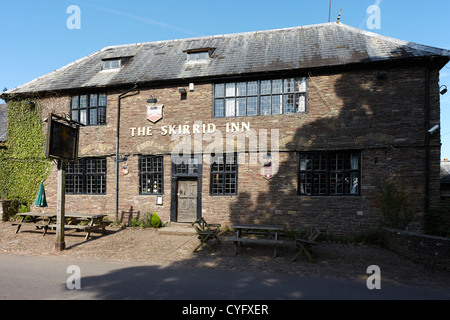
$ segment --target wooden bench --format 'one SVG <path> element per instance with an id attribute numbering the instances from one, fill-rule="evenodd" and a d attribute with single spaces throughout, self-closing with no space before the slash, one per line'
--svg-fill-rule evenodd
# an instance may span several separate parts
<path id="1" fill-rule="evenodd" d="M 235 248 L 235 256 L 238 252 L 238 247 L 244 243 L 258 243 L 263 244 L 274 245 L 274 259 L 277 255 L 277 246 L 284 243 L 284 241 L 278 238 L 283 231 L 284 233 L 284 226 L 260 225 L 250 225 L 244 224 L 242 225 L 233 225 L 232 228 L 236 230 L 236 237 L 230 238 L 228 239 L 234 242 Z M 267 238 L 244 237 L 249 236 L 263 236 Z"/>
<path id="2" fill-rule="evenodd" d="M 310 261 L 314 263 L 314 259 L 312 256 L 311 251 L 311 247 L 317 245 L 316 239 L 317 239 L 321 232 L 317 227 L 313 226 L 311 226 L 311 227 L 308 231 L 305 236 L 298 236 L 295 238 L 296 244 L 296 250 L 300 249 L 300 251 L 293 259 L 294 262 L 302 253 L 305 253 Z"/>
<path id="3" fill-rule="evenodd" d="M 106 215 L 101 214 L 99 215 L 95 215 L 80 213 L 67 213 L 65 216 L 66 221 L 64 227 L 65 230 L 73 230 L 86 232 L 86 236 L 85 239 L 88 240 L 91 232 L 98 229 L 101 229 L 103 235 L 106 234 L 106 229 L 104 228 L 112 222 L 107 221 L 103 221 L 103 219 Z M 52 224 L 48 226 L 55 229 L 58 224 Z M 82 222 L 88 222 L 88 225 L 84 224 L 79 224 Z"/>
<path id="4" fill-rule="evenodd" d="M 202 217 L 192 224 L 198 235 L 198 238 L 200 241 L 199 245 L 195 248 L 193 252 L 196 252 L 202 245 L 207 247 L 212 253 L 214 250 L 211 246 L 211 242 L 217 241 L 220 245 L 220 241 L 218 237 L 220 230 L 221 224 L 208 224 Z"/>
<path id="5" fill-rule="evenodd" d="M 33 212 L 29 212 L 25 213 L 20 213 L 15 215 L 21 217 L 21 221 L 15 221 L 11 222 L 11 226 L 17 226 L 15 233 L 18 233 L 22 226 L 33 226 L 38 229 L 43 229 L 43 235 L 45 235 L 48 229 L 50 223 L 55 219 L 56 219 L 56 215 L 54 214 L 37 213 Z M 28 216 L 31 220 L 25 220 Z"/>

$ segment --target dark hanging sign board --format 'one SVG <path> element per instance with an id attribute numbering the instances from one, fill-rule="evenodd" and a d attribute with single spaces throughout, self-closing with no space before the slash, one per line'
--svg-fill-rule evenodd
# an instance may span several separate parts
<path id="1" fill-rule="evenodd" d="M 48 158 L 52 158 L 60 160 L 76 161 L 78 155 L 79 127 L 81 124 L 74 121 L 63 118 L 54 114 L 51 114 L 48 119 L 49 124 L 48 127 L 47 140 L 46 155 Z"/>

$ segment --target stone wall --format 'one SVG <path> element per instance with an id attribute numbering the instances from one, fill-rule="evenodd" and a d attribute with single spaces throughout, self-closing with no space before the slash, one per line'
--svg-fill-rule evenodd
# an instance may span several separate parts
<path id="1" fill-rule="evenodd" d="M 384 244 L 391 250 L 414 261 L 430 266 L 439 268 L 450 271 L 450 239 L 441 237 L 429 236 L 413 232 L 384 228 Z"/>
<path id="2" fill-rule="evenodd" d="M 120 158 L 127 156 L 128 174 L 119 176 L 119 215 L 139 214 L 156 211 L 163 221 L 170 221 L 171 191 L 171 153 L 203 153 L 202 192 L 202 214 L 207 221 L 216 221 L 228 225 L 237 222 L 277 222 L 293 229 L 301 229 L 310 224 L 328 227 L 328 232 L 337 235 L 350 235 L 379 227 L 380 217 L 373 205 L 373 194 L 380 181 L 393 179 L 406 188 L 417 214 L 414 224 L 420 232 L 424 207 L 425 163 L 425 69 L 417 66 L 387 69 L 388 73 L 385 79 L 377 79 L 378 69 L 351 71 L 344 73 L 314 74 L 309 78 L 308 113 L 216 119 L 212 117 L 212 83 L 195 83 L 195 90 L 182 97 L 178 91 L 179 87 L 188 88 L 188 83 L 159 87 L 139 88 L 140 94 L 121 99 Z M 350 197 L 314 197 L 297 195 L 298 151 L 331 151 L 335 150 L 361 150 L 361 195 Z M 93 213 L 104 213 L 113 219 L 115 208 L 115 151 L 118 96 L 123 91 L 108 91 L 107 125 L 80 128 L 79 157 L 107 157 L 107 195 L 66 195 L 66 210 Z M 226 137 L 242 134 L 243 140 L 233 140 L 230 150 L 239 151 L 238 194 L 233 196 L 210 196 L 210 168 L 208 163 L 211 152 L 227 150 Z M 139 194 L 138 155 L 164 155 L 164 186 L 163 205 L 156 205 L 156 196 Z M 439 202 L 440 160 L 440 137 L 438 133 L 431 138 L 431 204 Z M 45 118 L 49 112 L 69 113 L 70 96 L 42 98 Z M 439 123 L 439 102 L 438 71 L 431 73 L 431 125 Z M 157 98 L 159 104 L 163 104 L 163 119 L 154 124 L 146 120 L 146 104 L 150 97 Z M 271 180 L 264 180 L 262 155 L 269 149 L 278 159 L 277 172 Z M 56 167 L 46 182 L 46 193 L 50 211 L 56 209 Z M 272 144 L 271 136 L 277 136 L 277 147 Z M 209 133 L 207 125 L 214 125 L 215 131 Z M 266 144 L 260 140 L 265 134 L 269 140 Z M 257 162 L 249 160 L 253 154 Z M 273 152 L 278 147 L 279 153 Z"/>

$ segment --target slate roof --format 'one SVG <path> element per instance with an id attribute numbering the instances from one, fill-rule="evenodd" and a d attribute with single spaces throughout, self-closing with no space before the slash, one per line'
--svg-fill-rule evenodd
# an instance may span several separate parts
<path id="1" fill-rule="evenodd" d="M 182 81 L 203 78 L 215 78 L 223 76 L 237 77 L 246 74 L 253 74 L 338 66 L 379 61 L 438 56 L 449 60 L 450 51 L 399 40 L 354 28 L 338 22 L 273 30 L 233 34 L 115 46 L 107 47 L 88 56 L 80 59 L 60 69 L 38 78 L 6 93 L 23 93 L 53 90 L 65 90 L 83 88 L 116 86 L 137 83 L 152 83 L 164 81 Z M 186 51 L 201 48 L 215 48 L 208 63 L 187 63 Z M 120 70 L 102 70 L 102 59 L 118 58 L 121 57 L 133 57 Z"/>
<path id="2" fill-rule="evenodd" d="M 8 109 L 8 105 L 6 104 L 0 104 L 0 143 L 2 143 L 6 141 L 7 135 L 7 125 Z"/>

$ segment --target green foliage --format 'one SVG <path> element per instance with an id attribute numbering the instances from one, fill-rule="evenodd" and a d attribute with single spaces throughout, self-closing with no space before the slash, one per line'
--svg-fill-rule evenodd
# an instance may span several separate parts
<path id="1" fill-rule="evenodd" d="M 34 101 L 34 106 L 26 105 L 27 100 L 20 101 L 8 101 L 8 121 L 6 149 L 0 149 L 0 198 L 12 200 L 14 205 L 18 207 L 22 210 L 27 210 L 34 201 L 39 189 L 40 182 L 45 180 L 50 175 L 51 162 L 45 156 L 45 138 L 42 131 L 42 108 L 38 101 Z"/>
<path id="2" fill-rule="evenodd" d="M 148 213 L 145 213 L 143 218 L 137 217 L 132 218 L 130 221 L 129 226 L 132 227 L 136 227 L 143 228 L 143 229 L 152 227 L 153 228 L 159 228 L 163 225 L 160 218 L 155 211 L 152 216 L 152 214 L 147 212 Z"/>
<path id="3" fill-rule="evenodd" d="M 156 211 L 155 211 L 151 218 L 151 227 L 156 228 L 162 227 L 161 226 L 161 220 L 159 216 L 157 215 Z"/>
<path id="4" fill-rule="evenodd" d="M 450 200 L 446 200 L 441 202 L 436 208 L 431 208 L 425 213 L 424 218 L 424 230 L 425 234 L 436 236 L 446 237 L 450 237 Z"/>
<path id="5" fill-rule="evenodd" d="M 414 216 L 414 212 L 411 208 L 407 194 L 403 188 L 398 188 L 394 181 L 389 181 L 378 187 L 375 197 L 375 205 L 381 210 L 383 224 L 391 228 L 405 230 L 407 226 L 412 220 Z"/>

